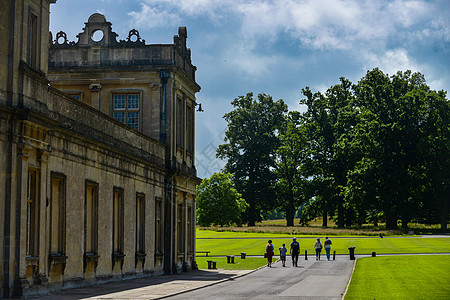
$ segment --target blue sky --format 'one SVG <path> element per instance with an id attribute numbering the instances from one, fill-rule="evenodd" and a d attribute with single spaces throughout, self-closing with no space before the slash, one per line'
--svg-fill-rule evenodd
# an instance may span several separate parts
<path id="1" fill-rule="evenodd" d="M 356 82 L 368 71 L 376 67 L 391 75 L 400 70 L 410 70 L 422 72 L 432 89 L 450 91 L 450 1 L 367 0 L 363 1 L 324 0 L 102 0 L 60 0 L 51 5 L 50 28 L 54 35 L 61 30 L 67 33 L 69 41 L 77 41 L 76 35 L 81 32 L 90 15 L 96 12 L 104 14 L 115 32 L 119 35 L 118 39 L 125 39 L 131 29 L 136 28 L 147 44 L 173 43 L 173 36 L 177 34 L 179 26 L 186 26 L 188 33 L 188 46 L 192 52 L 192 62 L 197 67 L 196 80 L 202 88 L 197 95 L 197 102 L 201 103 L 206 112 L 196 114 L 196 154 L 198 177 L 208 177 L 225 163 L 215 159 L 215 149 L 222 143 L 226 124 L 222 117 L 232 109 L 230 102 L 235 98 L 249 92 L 270 94 L 275 100 L 282 99 L 288 104 L 290 110 L 304 110 L 298 103 L 302 98 L 301 89 L 308 86 L 314 91 L 323 91 L 337 83 L 342 76 Z"/>

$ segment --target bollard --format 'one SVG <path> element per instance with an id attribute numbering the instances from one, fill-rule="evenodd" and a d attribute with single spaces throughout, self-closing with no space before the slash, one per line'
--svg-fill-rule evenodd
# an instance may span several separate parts
<path id="1" fill-rule="evenodd" d="M 335 260 L 336 251 L 333 251 L 333 260 Z"/>
<path id="2" fill-rule="evenodd" d="M 246 257 L 246 252 L 241 252 L 241 259 L 245 259 Z"/>
<path id="3" fill-rule="evenodd" d="M 376 257 L 376 252 L 372 252 L 372 257 Z"/>
<path id="4" fill-rule="evenodd" d="M 308 260 L 307 255 L 307 250 L 305 250 L 305 260 Z"/>
<path id="5" fill-rule="evenodd" d="M 234 256 L 227 256 L 227 262 L 228 264 L 233 263 L 234 265 Z"/>
<path id="6" fill-rule="evenodd" d="M 349 248 L 350 260 L 355 260 L 355 256 L 354 253 L 355 247 L 349 247 L 348 250 Z"/>

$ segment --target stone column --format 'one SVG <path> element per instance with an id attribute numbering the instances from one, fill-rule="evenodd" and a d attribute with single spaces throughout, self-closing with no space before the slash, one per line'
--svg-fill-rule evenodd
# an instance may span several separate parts
<path id="1" fill-rule="evenodd" d="M 39 240 L 39 279 L 41 285 L 47 285 L 48 281 L 48 260 L 49 250 L 47 246 L 48 242 L 48 237 L 47 235 L 49 231 L 47 219 L 47 197 L 48 175 L 47 168 L 48 170 L 48 157 L 51 150 L 49 146 L 47 146 L 47 149 L 39 149 L 40 154 L 39 161 L 40 168 L 39 181 L 39 197 L 40 201 L 39 214 L 39 221 L 40 225 L 39 232 L 40 239 Z"/>
<path id="2" fill-rule="evenodd" d="M 101 88 L 102 88 L 101 84 L 92 84 L 88 86 L 91 91 L 91 106 L 101 111 L 101 101 L 100 96 Z M 108 112 L 103 112 L 108 114 L 110 113 Z"/>
<path id="3" fill-rule="evenodd" d="M 191 230 L 193 230 L 192 239 L 192 246 L 193 258 L 192 269 L 196 270 L 197 268 L 198 270 L 198 266 L 196 262 L 196 195 L 193 195 L 192 204 L 192 219 Z"/>
<path id="4" fill-rule="evenodd" d="M 186 271 L 190 268 L 188 261 L 188 232 L 189 229 L 187 225 L 188 220 L 187 215 L 188 208 L 187 201 L 187 193 L 183 193 L 183 199 L 182 214 L 183 214 L 182 218 L 183 226 L 183 254 L 184 252 L 183 260 L 183 270 Z"/>
<path id="5" fill-rule="evenodd" d="M 21 296 L 23 292 L 29 285 L 26 272 L 27 268 L 26 247 L 27 205 L 26 207 L 28 175 L 28 166 L 29 152 L 33 149 L 33 145 L 26 139 L 21 139 L 18 145 L 17 162 L 18 160 L 17 169 L 17 190 L 20 191 L 17 195 L 16 202 L 16 215 L 18 218 L 16 219 L 15 254 L 15 258 L 17 262 L 15 270 L 15 287 L 19 292 Z"/>
<path id="6" fill-rule="evenodd" d="M 149 106 L 151 105 L 151 116 L 143 116 L 143 121 L 148 122 L 147 117 L 151 123 L 145 125 L 143 129 L 143 133 L 146 134 L 155 139 L 158 140 L 160 139 L 161 127 L 161 121 L 160 123 L 161 115 L 161 92 L 162 84 L 158 82 L 158 83 L 150 83 L 151 95 L 151 102 Z"/>

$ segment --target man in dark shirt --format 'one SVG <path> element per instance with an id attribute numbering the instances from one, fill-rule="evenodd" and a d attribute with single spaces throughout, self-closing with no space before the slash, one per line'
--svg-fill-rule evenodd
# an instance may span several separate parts
<path id="1" fill-rule="evenodd" d="M 294 267 L 297 267 L 298 257 L 300 251 L 300 247 L 299 242 L 296 241 L 296 238 L 293 238 L 293 241 L 290 246 L 290 252 L 292 256 L 292 262 Z"/>

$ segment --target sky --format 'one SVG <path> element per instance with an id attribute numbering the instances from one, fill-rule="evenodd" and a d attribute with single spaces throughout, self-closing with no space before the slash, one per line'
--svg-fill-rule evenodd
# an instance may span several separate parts
<path id="1" fill-rule="evenodd" d="M 303 97 L 301 90 L 307 86 L 314 92 L 319 91 L 323 92 L 344 77 L 355 83 L 369 71 L 377 67 L 389 75 L 408 70 L 421 72 L 432 89 L 450 91 L 450 1 L 398 0 L 389 1 L 381 0 L 215 0 L 59 0 L 50 6 L 50 28 L 54 37 L 58 31 L 66 31 L 69 41 L 77 41 L 76 35 L 81 32 L 90 15 L 97 12 L 104 15 L 118 35 L 118 40 L 127 38 L 130 29 L 137 29 L 147 44 L 172 44 L 180 26 L 187 26 L 187 45 L 191 50 L 192 63 L 197 67 L 196 80 L 202 89 L 196 96 L 196 102 L 201 103 L 204 112 L 196 112 L 196 166 L 199 177 L 205 178 L 220 170 L 225 162 L 215 158 L 215 150 L 222 143 L 227 124 L 222 116 L 233 109 L 231 100 L 251 92 L 255 95 L 262 93 L 272 96 L 274 100 L 283 99 L 290 110 L 305 111 L 299 102 Z"/>

